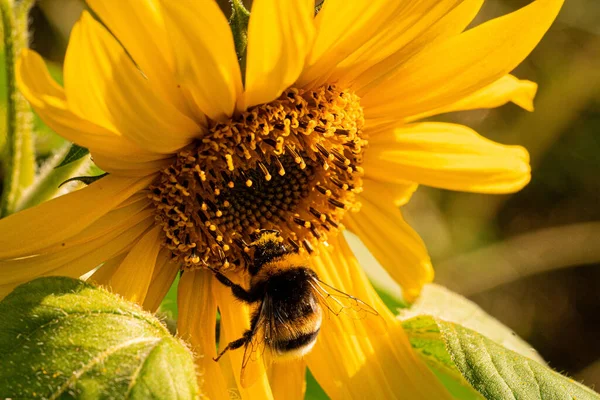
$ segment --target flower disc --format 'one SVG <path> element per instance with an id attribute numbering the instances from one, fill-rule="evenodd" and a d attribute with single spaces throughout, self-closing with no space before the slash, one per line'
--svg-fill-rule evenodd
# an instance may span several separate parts
<path id="1" fill-rule="evenodd" d="M 248 241 L 252 241 L 252 234 L 260 229 L 275 229 L 295 249 L 311 252 L 318 241 L 326 241 L 328 233 L 336 233 L 345 212 L 359 210 L 354 195 L 362 190 L 362 153 L 367 143 L 363 133 L 364 117 L 358 98 L 353 92 L 341 90 L 333 86 L 325 86 L 311 92 L 290 88 L 273 102 L 251 108 L 227 121 L 212 122 L 209 133 L 179 153 L 174 164 L 163 170 L 159 180 L 151 189 L 151 196 L 156 210 L 156 217 L 166 235 L 164 245 L 188 268 L 205 265 L 216 266 L 245 266 Z"/>

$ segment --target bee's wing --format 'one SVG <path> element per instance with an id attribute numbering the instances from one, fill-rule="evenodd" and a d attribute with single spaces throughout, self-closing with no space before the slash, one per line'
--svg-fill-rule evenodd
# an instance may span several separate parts
<path id="1" fill-rule="evenodd" d="M 317 278 L 311 279 L 311 284 L 320 301 L 321 305 L 325 307 L 336 316 L 344 314 L 355 319 L 363 319 L 371 315 L 378 316 L 379 314 L 375 309 L 361 300 L 353 296 L 343 292 L 325 283 Z"/>
<path id="2" fill-rule="evenodd" d="M 246 344 L 241 367 L 240 382 L 242 387 L 245 388 L 252 386 L 256 381 L 264 375 L 271 362 L 267 349 L 267 343 L 273 336 L 274 328 L 272 306 L 270 298 L 265 298 L 262 304 L 259 318 L 252 333 L 252 339 Z"/>
<path id="3" fill-rule="evenodd" d="M 330 319 L 338 317 L 354 323 L 358 320 L 369 319 L 369 326 L 380 334 L 385 334 L 385 324 L 384 319 L 379 317 L 379 313 L 371 306 L 359 299 L 353 296 L 341 291 L 322 281 L 317 278 L 313 278 L 310 283 L 317 298 L 324 311 L 324 318 Z M 338 323 L 334 323 L 329 326 L 336 327 Z M 339 330 L 343 330 L 342 326 L 338 326 Z"/>

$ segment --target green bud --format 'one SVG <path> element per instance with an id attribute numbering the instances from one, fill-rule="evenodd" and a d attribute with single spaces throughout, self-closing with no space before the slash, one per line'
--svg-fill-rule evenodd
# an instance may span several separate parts
<path id="1" fill-rule="evenodd" d="M 194 399 L 199 397 L 197 382 L 192 355 L 181 341 L 171 335 L 163 324 L 149 313 L 113 294 L 79 280 L 61 277 L 48 277 L 37 279 L 18 287 L 0 303 L 0 398 L 55 399 L 59 398 L 96 399 Z"/>

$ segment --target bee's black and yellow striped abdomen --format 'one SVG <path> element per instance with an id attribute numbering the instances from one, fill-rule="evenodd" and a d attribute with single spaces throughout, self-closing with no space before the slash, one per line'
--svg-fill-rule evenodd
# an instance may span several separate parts
<path id="1" fill-rule="evenodd" d="M 266 344 L 277 358 L 296 358 L 305 354 L 314 346 L 320 329 L 322 314 L 320 306 L 314 295 L 310 282 L 314 277 L 314 273 L 306 267 L 290 265 L 286 268 L 282 268 L 279 261 L 264 264 L 261 273 L 262 281 L 254 283 L 255 287 L 263 287 L 265 295 L 269 297 L 272 305 L 271 312 L 271 332 L 265 332 L 265 336 L 271 338 Z"/>

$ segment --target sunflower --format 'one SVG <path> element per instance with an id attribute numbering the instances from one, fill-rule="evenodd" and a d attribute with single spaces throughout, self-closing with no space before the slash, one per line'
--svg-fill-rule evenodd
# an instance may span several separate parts
<path id="1" fill-rule="evenodd" d="M 404 332 L 375 293 L 341 234 L 344 227 L 359 236 L 412 300 L 434 275 L 423 242 L 402 218 L 398 207 L 408 201 L 418 184 L 471 192 L 504 193 L 518 190 L 531 179 L 527 153 L 522 147 L 501 145 L 485 139 L 466 126 L 416 120 L 450 111 L 495 107 L 511 101 L 530 111 L 537 85 L 508 75 L 540 41 L 561 7 L 563 0 L 537 0 L 517 11 L 467 30 L 484 0 L 353 1 L 327 0 L 315 16 L 314 0 L 254 0 L 247 33 L 247 50 L 239 61 L 228 21 L 214 1 L 87 1 L 102 23 L 84 12 L 72 31 L 64 65 L 64 89 L 52 80 L 40 55 L 24 50 L 16 66 L 20 88 L 42 119 L 63 137 L 89 149 L 95 163 L 110 174 L 83 189 L 0 220 L 0 297 L 21 283 L 43 275 L 80 276 L 99 267 L 90 279 L 155 311 L 179 271 L 184 271 L 178 288 L 178 331 L 195 349 L 203 391 L 210 398 L 227 398 L 233 391 L 245 398 L 302 398 L 306 365 L 332 398 L 448 398 L 445 390 L 413 353 Z M 249 326 L 248 313 L 204 266 L 217 266 L 234 281 L 244 282 L 245 247 L 256 229 L 277 229 L 288 245 L 306 255 L 322 280 L 375 306 L 383 318 L 367 323 L 334 318 L 325 325 L 313 351 L 302 360 L 276 365 L 249 389 L 238 385 L 242 351 L 232 351 L 217 364 L 210 359 L 216 355 L 215 330 L 217 311 L 221 316 L 222 342 L 236 339 Z M 386 324 L 389 333 L 383 337 L 374 333 L 377 324 Z"/>

